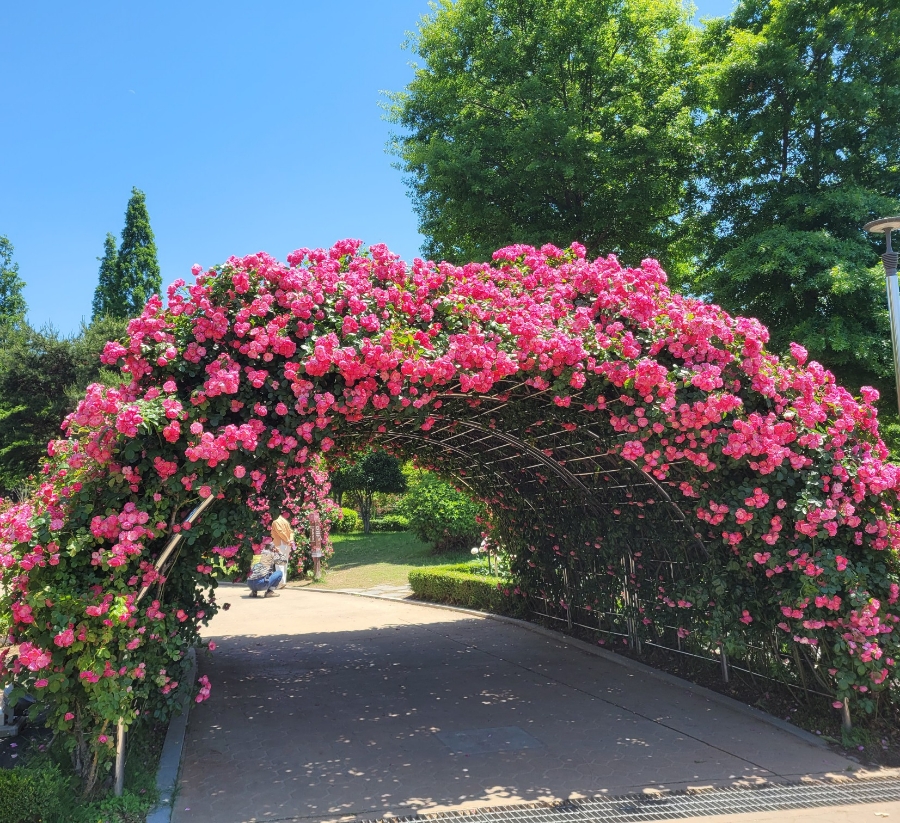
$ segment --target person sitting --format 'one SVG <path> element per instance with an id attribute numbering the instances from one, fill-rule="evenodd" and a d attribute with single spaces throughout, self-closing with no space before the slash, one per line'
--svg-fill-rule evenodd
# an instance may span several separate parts
<path id="1" fill-rule="evenodd" d="M 282 571 L 275 569 L 275 554 L 272 549 L 271 540 L 267 538 L 259 555 L 255 556 L 247 584 L 251 591 L 251 597 L 258 597 L 258 592 L 265 592 L 264 597 L 274 597 L 279 596 L 275 590 L 282 579 Z"/>

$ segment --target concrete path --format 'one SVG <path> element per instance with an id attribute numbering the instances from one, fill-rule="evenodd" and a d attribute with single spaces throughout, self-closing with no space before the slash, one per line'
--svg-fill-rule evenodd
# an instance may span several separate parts
<path id="1" fill-rule="evenodd" d="M 358 818 L 633 792 L 646 788 L 681 789 L 693 786 L 751 785 L 764 780 L 796 780 L 802 776 L 846 773 L 855 766 L 837 755 L 751 717 L 524 628 L 461 613 L 413 604 L 288 588 L 274 599 L 249 599 L 245 588 L 222 586 L 218 597 L 232 606 L 218 614 L 207 633 L 219 645 L 213 655 L 200 654 L 199 667 L 213 681 L 212 699 L 192 709 L 179 794 L 172 823 L 238 823 L 242 821 Z"/>
<path id="2" fill-rule="evenodd" d="M 405 599 L 411 597 L 413 593 L 411 587 L 407 585 L 401 585 L 381 584 L 383 585 L 360 589 L 341 589 L 340 591 L 353 594 L 363 594 L 394 599 Z"/>

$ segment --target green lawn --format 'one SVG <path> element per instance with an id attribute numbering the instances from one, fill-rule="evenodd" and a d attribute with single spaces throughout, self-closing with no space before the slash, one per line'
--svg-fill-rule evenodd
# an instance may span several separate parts
<path id="1" fill-rule="evenodd" d="M 313 584 L 310 579 L 293 585 L 319 585 L 324 588 L 341 589 L 367 588 L 379 585 L 408 585 L 408 571 L 422 567 L 464 562 L 472 559 L 470 552 L 435 555 L 429 545 L 419 540 L 410 532 L 374 533 L 367 535 L 360 533 L 331 535 L 335 553 L 329 562 L 329 567 L 320 584 Z"/>

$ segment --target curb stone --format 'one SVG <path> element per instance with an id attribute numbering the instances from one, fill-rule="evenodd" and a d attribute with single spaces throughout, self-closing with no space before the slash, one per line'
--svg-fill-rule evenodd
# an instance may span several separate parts
<path id="1" fill-rule="evenodd" d="M 180 714 L 174 715 L 170 721 L 161 753 L 156 782 L 160 797 L 158 804 L 147 816 L 146 823 L 170 823 L 173 807 L 173 800 L 177 787 L 184 746 L 186 730 L 192 702 L 191 697 L 197 672 L 196 650 L 192 647 L 188 653 L 190 664 L 185 688 L 180 700 Z"/>
<path id="2" fill-rule="evenodd" d="M 787 732 L 809 744 L 821 748 L 828 748 L 828 744 L 820 737 L 754 707 L 722 694 L 605 649 L 596 647 L 584 641 L 520 619 L 461 607 L 412 599 L 404 599 L 400 602 L 431 608 L 443 609 L 485 618 L 513 625 L 557 641 L 584 652 L 600 657 L 609 662 L 683 689 L 699 697 L 718 704 Z M 338 590 L 303 588 L 304 591 L 324 592 L 398 602 L 398 598 Z"/>

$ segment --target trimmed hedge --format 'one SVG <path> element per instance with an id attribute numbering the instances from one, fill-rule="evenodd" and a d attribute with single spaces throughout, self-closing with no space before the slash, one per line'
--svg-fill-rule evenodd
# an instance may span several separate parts
<path id="1" fill-rule="evenodd" d="M 409 530 L 410 524 L 408 518 L 401 515 L 387 515 L 381 518 L 373 519 L 370 522 L 370 532 L 400 532 Z"/>
<path id="2" fill-rule="evenodd" d="M 0 768 L 0 823 L 41 823 L 66 819 L 65 811 L 71 803 L 71 787 L 55 765 L 47 764 L 39 767 L 18 767 L 8 770 Z"/>
<path id="3" fill-rule="evenodd" d="M 411 571 L 408 576 L 410 585 L 416 598 L 433 602 L 444 603 L 523 618 L 526 612 L 524 599 L 511 593 L 507 582 L 498 577 L 472 573 L 469 564 L 459 564 L 421 568 Z"/>

